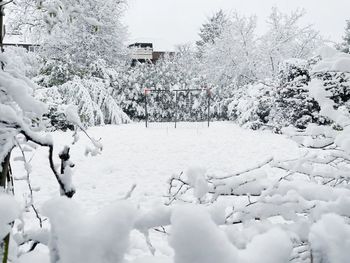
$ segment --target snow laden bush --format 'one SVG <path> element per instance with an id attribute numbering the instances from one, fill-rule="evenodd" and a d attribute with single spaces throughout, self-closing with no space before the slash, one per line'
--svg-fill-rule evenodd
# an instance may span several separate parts
<path id="1" fill-rule="evenodd" d="M 270 80 L 260 81 L 238 88 L 228 102 L 229 116 L 243 126 L 255 129 L 262 128 L 271 128 L 279 132 L 284 127 L 291 125 L 304 130 L 310 122 L 322 125 L 331 125 L 332 121 L 328 117 L 320 115 L 320 107 L 317 101 L 311 97 L 308 91 L 308 86 L 311 81 L 316 80 L 322 81 L 324 87 L 332 93 L 331 99 L 335 102 L 336 107 L 345 107 L 349 109 L 349 74 L 343 67 L 339 67 L 325 70 L 322 65 L 329 63 L 329 56 L 333 56 L 337 57 L 341 60 L 346 59 L 347 55 L 336 51 L 328 47 L 324 47 L 318 51 L 319 55 L 309 60 L 291 59 L 287 60 L 280 64 L 280 68 L 279 75 L 272 81 Z"/>
<path id="2" fill-rule="evenodd" d="M 229 115 L 232 119 L 237 121 L 239 125 L 256 130 L 265 127 L 269 126 L 268 122 L 269 122 L 270 113 L 273 107 L 273 103 L 274 91 L 269 85 L 260 83 L 262 84 L 254 84 L 245 86 L 241 89 L 241 93 L 239 97 L 231 102 L 228 106 L 229 111 Z"/>
<path id="3" fill-rule="evenodd" d="M 41 61 L 39 57 L 36 53 L 27 51 L 25 48 L 12 46 L 8 46 L 5 50 L 5 53 L 7 56 L 12 58 L 8 61 L 9 66 L 11 65 L 16 67 L 18 71 L 20 71 L 23 76 L 27 76 L 28 78 L 32 78 L 38 75 L 40 69 L 40 65 Z"/>
<path id="4" fill-rule="evenodd" d="M 326 119 L 318 114 L 320 109 L 318 103 L 312 98 L 309 95 L 307 86 L 311 80 L 312 60 L 308 61 L 304 60 L 295 60 L 290 60 L 284 61 L 281 65 L 278 78 L 279 82 L 274 88 L 273 105 L 269 118 L 269 121 L 272 125 L 280 128 L 292 125 L 298 128 L 306 128 L 309 123 L 329 124 Z"/>
<path id="5" fill-rule="evenodd" d="M 349 54 L 342 53 L 328 47 L 325 47 L 321 49 L 320 48 L 319 53 L 323 60 L 313 68 L 313 73 L 312 71 L 313 78 L 320 80 L 325 89 L 331 92 L 330 98 L 336 103 L 336 108 L 343 106 L 350 109 L 349 103 L 350 95 L 350 74 L 348 66 L 349 60 Z"/>
<path id="6" fill-rule="evenodd" d="M 78 112 L 82 123 L 86 126 L 91 126 L 107 124 L 119 124 L 126 123 L 130 121 L 129 117 L 125 114 L 117 103 L 117 100 L 112 96 L 113 88 L 108 79 L 103 79 L 96 77 L 83 78 L 75 77 L 73 79 L 66 82 L 62 85 L 39 89 L 36 93 L 37 97 L 46 102 L 49 106 L 50 111 L 48 115 L 51 121 L 52 126 L 56 128 L 67 128 L 62 117 L 62 111 L 59 111 L 61 105 L 76 105 L 78 108 Z"/>

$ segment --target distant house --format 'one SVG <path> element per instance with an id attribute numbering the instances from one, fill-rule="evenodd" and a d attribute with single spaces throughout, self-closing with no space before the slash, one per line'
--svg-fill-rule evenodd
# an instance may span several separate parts
<path id="1" fill-rule="evenodd" d="M 127 47 L 131 50 L 132 66 L 133 66 L 137 63 L 155 63 L 162 57 L 166 54 L 173 55 L 176 53 L 174 52 L 154 51 L 153 48 L 153 43 L 135 43 L 130 45 Z"/>
<path id="2" fill-rule="evenodd" d="M 142 63 L 151 62 L 153 57 L 153 44 L 151 43 L 135 43 L 128 46 L 131 52 L 132 64 L 133 65 L 135 65 L 137 62 Z"/>
<path id="3" fill-rule="evenodd" d="M 175 54 L 175 52 L 171 52 L 159 51 L 154 51 L 153 53 L 153 57 L 152 59 L 153 63 L 157 63 L 155 62 L 160 59 L 166 55 L 170 56 L 174 56 Z"/>
<path id="4" fill-rule="evenodd" d="M 3 46 L 5 50 L 7 46 L 8 47 L 12 47 L 10 46 L 17 47 L 21 47 L 31 52 L 35 52 L 39 49 L 40 45 L 38 44 L 31 43 L 25 40 L 23 36 L 21 35 L 14 35 L 8 34 L 10 35 L 5 35 L 4 41 L 3 42 Z"/>

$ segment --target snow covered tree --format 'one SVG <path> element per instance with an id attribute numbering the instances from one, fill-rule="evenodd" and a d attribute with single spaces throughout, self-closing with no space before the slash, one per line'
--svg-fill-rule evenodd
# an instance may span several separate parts
<path id="1" fill-rule="evenodd" d="M 220 36 L 215 42 L 216 43 L 207 46 L 203 55 L 203 71 L 208 81 L 223 87 L 227 86 L 234 82 L 238 86 L 240 86 L 251 82 L 257 78 L 256 73 L 257 62 L 256 55 L 256 41 L 257 41 L 255 33 L 256 27 L 256 16 L 247 17 L 241 16 L 235 13 L 227 24 Z"/>
<path id="2" fill-rule="evenodd" d="M 127 50 L 125 45 L 126 29 L 122 24 L 120 19 L 124 9 L 124 3 L 121 1 L 115 1 L 109 0 L 107 1 L 86 1 L 82 2 L 76 1 L 66 1 L 65 9 L 50 9 L 50 16 L 63 16 L 59 13 L 70 11 L 70 16 L 64 16 L 63 19 L 53 26 L 50 34 L 43 38 L 42 45 L 42 56 L 48 60 L 61 61 L 67 64 L 73 65 L 77 70 L 82 71 L 86 67 L 97 60 L 103 59 L 110 66 L 114 66 L 122 64 L 127 60 Z"/>
<path id="3" fill-rule="evenodd" d="M 290 15 L 284 14 L 274 8 L 268 20 L 269 30 L 261 36 L 258 36 L 256 32 L 256 16 L 245 17 L 235 13 L 230 17 L 221 34 L 216 40 L 214 44 L 207 45 L 203 55 L 203 65 L 205 74 L 210 81 L 223 86 L 228 86 L 233 82 L 240 86 L 273 77 L 277 77 L 279 69 L 279 64 L 286 59 L 295 58 L 304 59 L 310 57 L 317 46 L 321 41 L 318 32 L 314 30 L 311 26 L 301 27 L 299 23 L 305 12 L 298 10 L 294 11 Z"/>
<path id="4" fill-rule="evenodd" d="M 70 150 L 69 146 L 65 146 L 63 150 L 58 154 L 60 161 L 60 170 L 55 162 L 54 144 L 50 136 L 42 134 L 45 124 L 43 116 L 47 109 L 46 105 L 33 97 L 33 92 L 36 85 L 23 74 L 27 72 L 23 67 L 23 63 L 11 52 L 1 53 L 0 60 L 2 67 L 0 71 L 0 182 L 0 255 L 1 261 L 5 263 L 16 260 L 17 256 L 10 258 L 9 248 L 16 249 L 18 245 L 29 244 L 31 250 L 35 248 L 38 242 L 28 237 L 23 224 L 17 226 L 16 231 L 16 239 L 12 237 L 13 232 L 14 220 L 22 217 L 25 211 L 33 210 L 39 220 L 41 228 L 42 226 L 42 221 L 33 203 L 33 195 L 34 189 L 31 184 L 31 167 L 29 162 L 25 154 L 33 151 L 39 146 L 48 148 L 48 160 L 49 166 L 58 184 L 60 194 L 66 197 L 71 198 L 75 193 L 75 188 L 72 183 L 71 176 L 71 169 L 74 165 L 70 160 Z M 10 196 L 14 194 L 14 179 L 10 164 L 12 150 L 17 146 L 22 154 L 22 156 L 16 159 L 23 161 L 25 174 L 17 177 L 26 182 L 28 188 L 29 194 L 24 197 L 25 204 L 21 206 Z M 69 108 L 65 113 L 68 120 L 75 125 L 83 129 L 79 118 L 73 108 Z M 101 149 L 101 144 L 92 138 L 90 138 L 95 148 L 90 150 L 97 152 Z M 1 14 L 3 15 L 3 2 L 0 1 Z"/>
<path id="5" fill-rule="evenodd" d="M 321 43 L 321 39 L 318 32 L 313 29 L 311 25 L 307 26 L 300 26 L 300 21 L 306 13 L 302 10 L 297 9 L 290 14 L 282 14 L 277 8 L 273 8 L 268 20 L 269 30 L 264 34 L 260 40 L 260 45 L 259 47 L 261 59 L 264 61 L 261 70 L 265 70 L 265 72 L 261 72 L 267 77 L 276 76 L 278 73 L 279 65 L 283 60 L 291 58 L 300 59 L 304 59 L 310 57 L 315 50 Z"/>
<path id="6" fill-rule="evenodd" d="M 216 39 L 220 37 L 221 34 L 227 25 L 229 21 L 228 17 L 227 16 L 224 12 L 223 10 L 219 10 L 219 11 L 209 18 L 207 22 L 203 24 L 200 30 L 199 34 L 200 40 L 196 41 L 197 48 L 199 52 L 200 56 L 201 55 L 206 45 L 210 45 L 214 44 Z"/>
<path id="7" fill-rule="evenodd" d="M 32 95 L 34 84 L 27 78 L 21 72 L 14 63 L 9 62 L 12 58 L 3 53 L 0 58 L 2 67 L 0 71 L 0 135 L 0 187 L 1 209 L 8 209 L 8 211 L 2 211 L 0 230 L 0 253 L 2 262 L 8 262 L 8 256 L 11 228 L 9 224 L 20 215 L 20 209 L 15 203 L 7 194 L 13 193 L 13 179 L 11 173 L 10 162 L 11 152 L 14 147 L 20 144 L 27 144 L 30 142 L 41 146 L 45 146 L 49 148 L 49 158 L 50 166 L 60 187 L 61 193 L 69 197 L 73 196 L 75 191 L 73 186 L 68 184 L 69 180 L 69 174 L 64 174 L 69 162 L 69 157 L 65 159 L 66 165 L 62 164 L 62 168 L 59 172 L 54 164 L 53 155 L 53 142 L 48 138 L 44 138 L 36 132 L 40 127 L 42 116 L 46 108 L 44 104 L 34 99 Z M 1 15 L 3 15 L 3 2 L 0 0 Z M 27 208 L 32 206 L 32 204 L 30 200 Z M 30 169 L 28 164 L 27 168 L 28 174 Z M 28 184 L 30 186 L 29 177 Z M 20 135 L 22 137 L 20 142 Z M 66 176 L 68 178 L 62 179 Z"/>
<path id="8" fill-rule="evenodd" d="M 126 33 L 126 27 L 121 23 L 120 19 L 125 9 L 125 1 L 86 1 L 82 2 L 74 0 L 51 0 L 41 1 L 15 0 L 10 10 L 12 13 L 9 20 L 11 23 L 9 30 L 14 33 L 21 34 L 29 39 L 35 38 L 36 42 L 41 45 L 42 56 L 47 60 L 52 59 L 59 62 L 61 61 L 72 64 L 79 69 L 98 59 L 104 59 L 110 65 L 123 64 L 127 58 L 127 50 L 125 45 Z"/>
<path id="9" fill-rule="evenodd" d="M 18 35 L 22 37 L 26 42 L 33 43 L 39 43 L 42 34 L 46 34 L 48 26 L 42 17 L 47 15 L 46 11 L 42 8 L 44 3 L 48 3 L 48 1 L 17 0 L 13 0 L 11 5 L 7 7 L 8 12 L 7 19 L 6 29 L 8 34 L 13 35 Z"/>
<path id="10" fill-rule="evenodd" d="M 350 20 L 347 20 L 346 23 L 345 32 L 343 38 L 343 42 L 337 45 L 337 49 L 341 51 L 346 53 L 350 53 Z"/>
<path id="11" fill-rule="evenodd" d="M 126 28 L 121 22 L 121 17 L 125 8 L 125 1 L 80 1 L 70 0 L 58 1 L 54 0 L 40 1 L 17 0 L 13 8 L 14 15 L 11 20 L 18 29 L 24 34 L 34 35 L 40 45 L 39 53 L 44 63 L 34 81 L 42 87 L 35 92 L 37 97 L 49 104 L 49 111 L 46 115 L 50 118 L 54 128 L 62 127 L 67 128 L 64 122 L 62 113 L 58 113 L 61 104 L 73 103 L 78 105 L 79 114 L 85 125 L 98 125 L 106 123 L 117 124 L 127 122 L 129 118 L 120 109 L 111 95 L 111 83 L 119 71 L 124 71 L 129 61 L 128 52 L 125 44 L 126 34 Z M 74 100 L 73 94 L 86 94 L 79 100 Z M 66 88 L 69 84 L 73 85 L 71 89 Z M 55 94 L 51 99 L 47 94 Z"/>

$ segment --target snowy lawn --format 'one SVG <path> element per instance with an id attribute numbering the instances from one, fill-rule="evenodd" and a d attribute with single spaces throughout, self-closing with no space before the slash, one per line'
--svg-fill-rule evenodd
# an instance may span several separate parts
<path id="1" fill-rule="evenodd" d="M 73 178 L 77 191 L 73 199 L 89 213 L 95 213 L 103 207 L 124 197 L 133 184 L 138 184 L 130 199 L 145 209 L 166 202 L 164 196 L 167 190 L 167 180 L 174 174 L 178 174 L 192 167 L 201 167 L 206 169 L 207 173 L 219 176 L 224 175 L 250 167 L 270 156 L 280 159 L 287 159 L 295 157 L 298 152 L 297 144 L 281 135 L 277 135 L 267 131 L 255 131 L 243 129 L 229 122 L 214 122 L 208 129 L 205 123 L 179 123 L 175 130 L 173 123 L 151 124 L 147 130 L 142 122 L 125 125 L 98 127 L 88 129 L 89 134 L 97 139 L 101 138 L 104 148 L 101 155 L 95 156 L 85 156 L 86 147 L 90 144 L 86 137 L 82 134 L 78 143 L 71 148 L 72 161 L 76 164 L 75 172 Z M 58 186 L 48 167 L 47 149 L 43 148 L 37 151 L 33 157 L 31 163 L 33 167 L 32 178 L 33 185 L 42 189 L 34 194 L 35 204 L 40 208 L 44 202 L 58 195 Z M 63 145 L 69 144 L 73 141 L 71 132 L 55 132 L 53 135 L 57 151 L 61 149 Z M 131 242 L 133 250 L 132 254 L 136 257 L 140 254 L 150 254 L 143 239 L 136 238 Z M 156 235 L 154 243 L 158 254 L 165 255 L 171 254 L 170 248 L 161 246 L 161 234 Z M 23 174 L 23 162 L 15 162 L 13 168 L 14 176 Z M 17 180 L 16 185 L 17 196 L 26 191 L 26 185 Z M 12 157 L 20 154 L 16 149 Z M 31 222 L 36 223 L 33 216 Z"/>
<path id="2" fill-rule="evenodd" d="M 170 123 L 155 124 L 151 123 L 149 129 L 145 128 L 143 123 L 139 123 L 117 126 L 110 126 L 90 128 L 88 131 L 90 135 L 96 138 L 101 138 L 104 148 L 102 154 L 98 156 L 85 156 L 86 147 L 91 144 L 82 133 L 79 142 L 71 148 L 72 161 L 76 164 L 73 180 L 78 192 L 73 199 L 90 210 L 95 210 L 124 196 L 133 184 L 138 184 L 132 198 L 144 205 L 151 204 L 153 200 L 159 200 L 167 191 L 167 180 L 174 174 L 178 174 L 192 167 L 202 167 L 210 174 L 221 176 L 250 167 L 270 156 L 280 159 L 293 158 L 297 153 L 297 145 L 283 136 L 274 134 L 268 131 L 255 131 L 243 129 L 229 122 L 214 122 L 209 129 L 204 123 L 179 123 L 177 129 Z M 33 169 L 32 178 L 34 186 L 39 186 L 42 190 L 35 195 L 35 199 L 38 204 L 58 195 L 58 186 L 48 168 L 47 149 L 43 148 L 36 153 L 31 162 Z M 72 142 L 72 132 L 57 132 L 53 134 L 56 150 L 60 150 L 62 146 Z M 13 168 L 15 176 L 22 173 L 22 163 L 18 161 Z M 19 186 L 17 191 L 21 191 L 23 187 Z M 20 153 L 13 153 L 14 157 Z"/>

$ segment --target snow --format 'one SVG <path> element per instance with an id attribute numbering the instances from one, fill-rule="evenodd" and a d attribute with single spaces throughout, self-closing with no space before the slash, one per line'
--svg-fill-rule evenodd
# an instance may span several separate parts
<path id="1" fill-rule="evenodd" d="M 167 191 L 169 178 L 178 176 L 182 172 L 196 179 L 214 175 L 220 177 L 250 168 L 253 164 L 260 163 L 269 156 L 279 159 L 294 158 L 298 156 L 297 144 L 284 136 L 273 134 L 268 131 L 259 131 L 245 130 L 230 122 L 214 122 L 208 129 L 205 123 L 179 123 L 176 130 L 173 123 L 165 123 L 161 124 L 151 123 L 147 130 L 142 122 L 116 126 L 93 127 L 87 130 L 91 137 L 98 138 L 103 147 L 101 154 L 92 157 L 84 155 L 86 145 L 92 145 L 83 133 L 79 132 L 80 141 L 70 147 L 71 161 L 75 164 L 72 180 L 77 190 L 73 204 L 63 199 L 55 199 L 42 207 L 45 202 L 59 195 L 59 188 L 48 166 L 47 149 L 39 148 L 33 153 L 27 153 L 32 165 L 31 183 L 35 186 L 40 186 L 42 190 L 34 193 L 34 204 L 50 217 L 56 233 L 62 236 L 58 246 L 71 258 L 81 260 L 78 250 L 69 250 L 68 246 L 89 250 L 94 242 L 99 255 L 110 248 L 109 253 L 114 253 L 107 239 L 112 240 L 111 231 L 115 232 L 125 228 L 121 239 L 124 246 L 128 244 L 125 235 L 132 226 L 143 233 L 147 233 L 148 229 L 161 225 L 169 225 L 170 220 L 178 220 L 179 225 L 192 223 L 199 219 L 192 210 L 191 214 L 196 218 L 181 219 L 181 213 L 188 213 L 179 209 L 175 214 L 163 204 L 168 200 L 163 197 Z M 150 256 L 150 252 L 143 236 L 132 230 L 126 256 L 127 262 L 149 262 L 141 260 L 146 256 Z M 222 231 L 217 225 L 225 222 L 225 207 L 233 205 L 231 201 L 219 200 L 215 205 L 198 213 L 207 215 L 201 221 L 213 229 Z M 156 251 L 154 262 L 170 263 L 174 252 L 169 246 L 165 236 L 150 230 L 149 237 Z M 55 156 L 66 145 L 73 141 L 73 132 L 55 132 L 52 137 L 55 142 Z M 129 199 L 138 206 L 137 215 L 133 215 L 131 210 L 135 209 L 135 205 L 130 204 L 114 210 L 108 207 L 116 207 L 128 194 L 133 184 L 137 185 Z M 16 198 L 21 199 L 21 193 L 28 191 L 25 181 L 16 181 Z M 24 173 L 23 163 L 13 162 L 13 175 Z M 128 222 L 115 222 L 110 215 L 116 213 L 115 217 L 125 218 L 129 211 Z M 87 225 L 97 217 L 104 218 L 104 223 L 97 219 L 97 223 L 92 223 L 92 229 L 87 231 Z M 37 225 L 35 217 L 26 214 L 32 225 Z M 12 155 L 13 159 L 22 154 L 16 148 Z M 100 236 L 96 246 L 95 237 L 88 241 L 86 236 Z M 215 233 L 213 238 L 224 239 L 222 234 Z M 123 255 L 125 246 L 118 251 L 118 256 Z M 97 224 L 109 226 L 101 230 Z M 69 232 L 77 233 L 76 237 L 70 237 Z M 198 190 L 203 190 L 202 185 L 198 184 Z M 104 234 L 97 235 L 97 230 Z M 207 242 L 216 242 L 208 239 Z"/>
<path id="2" fill-rule="evenodd" d="M 18 263 L 27 263 L 50 262 L 50 258 L 49 258 L 48 254 L 43 253 L 43 251 L 39 249 L 37 249 L 32 252 L 27 253 L 20 257 Z"/>
<path id="3" fill-rule="evenodd" d="M 349 261 L 350 251 L 350 229 L 349 225 L 345 223 L 344 219 L 338 215 L 334 214 L 327 214 L 322 217 L 317 223 L 312 226 L 309 239 L 310 239 L 314 257 L 315 263 L 322 259 L 322 262 L 330 262 L 345 263 Z"/>
<path id="4" fill-rule="evenodd" d="M 277 228 L 275 228 L 263 234 L 255 236 L 252 240 L 248 245 L 246 249 L 241 252 L 242 262 L 251 263 L 288 263 L 289 261 L 292 250 L 292 244 L 289 238 L 285 232 Z M 274 252 L 272 253 L 268 253 L 269 251 Z"/>
<path id="5" fill-rule="evenodd" d="M 155 204 L 152 210 L 147 212 L 141 212 L 138 217 L 135 223 L 135 228 L 143 232 L 154 227 L 161 226 L 165 226 L 170 224 L 170 221 L 171 211 L 169 207 L 162 206 L 159 204 Z"/>
<path id="6" fill-rule="evenodd" d="M 201 199 L 209 191 L 209 187 L 207 182 L 205 179 L 205 169 L 197 167 L 192 167 L 187 170 L 186 174 L 188 178 L 189 183 L 194 189 L 194 196 L 199 199 Z"/>
<path id="7" fill-rule="evenodd" d="M 172 232 L 170 236 L 170 245 L 174 248 L 175 254 L 174 263 L 210 263 L 214 262 L 227 263 L 231 262 L 252 263 L 285 263 L 289 262 L 293 247 L 289 236 L 282 230 L 278 228 L 274 228 L 264 233 L 254 237 L 245 249 L 240 250 L 233 245 L 226 234 L 217 226 L 204 208 L 193 205 L 186 205 L 175 208 L 171 218 L 172 224 Z M 273 253 L 265 253 L 268 251 L 273 251 Z"/>
<path id="8" fill-rule="evenodd" d="M 133 194 L 134 200 L 146 206 L 159 199 L 167 189 L 167 182 L 169 178 L 193 167 L 200 167 L 206 170 L 206 174 L 220 177 L 252 167 L 252 163 L 257 163 L 269 156 L 281 159 L 288 159 L 298 156 L 297 144 L 281 135 L 273 134 L 267 131 L 257 131 L 245 130 L 230 122 L 214 122 L 209 129 L 205 123 L 178 123 L 178 128 L 174 129 L 173 123 L 158 125 L 152 122 L 147 130 L 142 122 L 118 126 L 92 127 L 88 131 L 91 137 L 99 138 L 104 147 L 102 154 L 92 157 L 85 157 L 85 146 L 92 143 L 79 131 L 80 142 L 71 146 L 71 161 L 76 164 L 72 180 L 77 189 L 75 200 L 84 207 L 95 210 L 101 206 L 111 203 L 117 199 L 123 198 L 134 182 L 138 185 Z M 47 149 L 39 148 L 33 158 L 32 163 L 32 178 L 33 184 L 45 186 L 35 198 L 39 204 L 57 194 L 57 187 L 55 179 L 48 168 Z M 68 143 L 72 142 L 72 132 L 55 132 L 52 137 L 55 142 L 55 148 L 58 152 Z M 20 174 L 23 168 L 21 163 L 16 162 L 13 168 L 15 174 Z M 21 156 L 16 148 L 13 157 Z"/>
<path id="9" fill-rule="evenodd" d="M 329 46 L 325 45 L 323 46 L 316 51 L 316 54 L 320 56 L 324 59 L 328 59 L 333 57 L 338 54 L 338 51 L 335 49 Z"/>
<path id="10" fill-rule="evenodd" d="M 3 193 L 1 193 L 1 187 L 0 189 L 0 240 L 4 238 L 11 230 L 11 228 L 9 224 L 17 218 L 20 214 L 20 209 L 19 205 L 13 197 Z"/>
<path id="11" fill-rule="evenodd" d="M 79 206 L 70 200 L 62 197 L 50 201 L 46 203 L 43 209 L 44 214 L 50 219 L 52 236 L 49 245 L 59 252 L 58 262 L 63 263 L 73 263 L 80 262 L 91 263 L 95 262 L 112 263 L 121 263 L 127 250 L 129 243 L 129 235 L 134 223 L 136 215 L 136 207 L 126 201 L 121 201 L 101 210 L 95 215 L 87 215 L 79 207 Z M 58 256 L 51 253 L 51 258 L 55 258 Z"/>
<path id="12" fill-rule="evenodd" d="M 15 72 L 11 69 L 9 69 L 10 74 L 7 72 L 0 72 L 0 78 L 1 88 L 5 89 L 6 93 L 20 106 L 23 111 L 36 114 L 39 116 L 46 112 L 46 106 L 41 102 L 36 101 L 32 96 L 32 90 L 29 89 L 33 87 L 31 86 L 29 80 L 24 77 L 20 78 L 19 73 Z"/>
<path id="13" fill-rule="evenodd" d="M 212 220 L 210 216 L 203 208 L 192 205 L 177 207 L 174 211 L 171 219 L 172 223 L 172 233 L 170 239 L 170 243 L 175 251 L 174 263 L 210 263 L 215 262 L 226 263 L 237 262 L 237 250 L 229 241 L 228 237 L 218 227 Z"/>
<path id="14" fill-rule="evenodd" d="M 84 17 L 84 20 L 89 24 L 96 27 L 100 27 L 104 25 L 96 19 L 92 17 Z"/>
<path id="15" fill-rule="evenodd" d="M 350 72 L 350 55 L 336 50 L 331 48 L 331 47 L 326 46 L 322 48 L 317 52 L 323 59 L 312 69 L 316 72 L 321 71 L 329 71 L 346 72 Z"/>
<path id="16" fill-rule="evenodd" d="M 68 105 L 65 110 L 65 114 L 67 121 L 72 123 L 76 125 L 83 126 L 81 122 L 80 118 L 78 114 L 78 107 L 75 105 Z"/>

